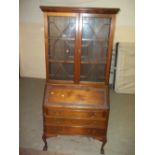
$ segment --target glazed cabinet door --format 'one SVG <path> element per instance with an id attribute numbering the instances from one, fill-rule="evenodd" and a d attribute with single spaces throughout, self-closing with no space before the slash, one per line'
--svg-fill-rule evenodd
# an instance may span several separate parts
<path id="1" fill-rule="evenodd" d="M 100 82 L 104 82 L 105 80 L 106 68 L 106 64 L 108 47 L 110 30 L 111 22 L 111 18 L 108 16 L 88 14 L 81 14 L 80 20 L 81 28 L 81 54 L 80 73 L 80 81 Z"/>
<path id="2" fill-rule="evenodd" d="M 74 56 L 76 51 L 77 27 L 78 23 L 77 22 L 77 14 L 71 13 L 50 13 L 46 15 L 47 32 L 45 33 L 47 42 L 46 47 L 46 55 L 47 68 L 47 78 L 51 80 L 59 80 L 72 81 L 73 83 L 74 77 Z"/>
<path id="3" fill-rule="evenodd" d="M 112 47 L 112 42 L 111 38 L 113 38 L 112 34 L 113 32 L 113 15 L 103 14 L 75 13 L 70 13 L 50 12 L 45 14 L 45 36 L 46 58 L 46 72 L 47 78 L 50 82 L 67 83 L 65 82 L 74 83 L 81 83 L 86 82 L 90 83 L 95 82 L 100 82 L 104 83 L 106 81 L 108 84 L 109 77 L 110 63 Z"/>

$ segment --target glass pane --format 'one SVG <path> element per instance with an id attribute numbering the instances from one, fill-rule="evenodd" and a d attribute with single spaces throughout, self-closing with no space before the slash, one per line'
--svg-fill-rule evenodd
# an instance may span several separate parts
<path id="1" fill-rule="evenodd" d="M 49 58 L 49 62 L 52 64 L 49 64 L 49 70 L 50 78 L 56 80 L 73 80 L 73 72 L 74 58 L 76 30 L 76 17 L 71 17 L 67 16 L 63 17 L 55 16 L 49 16 L 48 19 L 48 36 L 49 42 L 48 40 L 49 46 L 49 52 L 48 50 Z M 66 74 L 68 73 L 69 75 Z M 56 71 L 56 75 L 55 73 Z M 70 75 L 71 73 L 71 77 Z"/>
<path id="2" fill-rule="evenodd" d="M 81 76 L 80 74 L 81 78 L 81 81 L 92 81 L 96 82 L 95 81 L 99 82 L 103 82 L 104 76 L 104 68 L 105 66 L 101 64 L 82 64 L 81 67 Z"/>
<path id="3" fill-rule="evenodd" d="M 66 63 L 49 63 L 49 74 L 50 72 L 49 76 L 50 78 L 56 80 L 54 79 L 59 80 L 73 80 L 73 65 Z"/>
<path id="4" fill-rule="evenodd" d="M 111 21 L 110 18 L 92 17 L 83 17 L 82 26 L 82 39 L 81 66 L 81 75 L 80 79 L 83 81 L 88 81 L 103 82 L 105 77 L 105 68 L 106 58 L 108 46 L 109 33 L 110 29 L 110 25 Z"/>

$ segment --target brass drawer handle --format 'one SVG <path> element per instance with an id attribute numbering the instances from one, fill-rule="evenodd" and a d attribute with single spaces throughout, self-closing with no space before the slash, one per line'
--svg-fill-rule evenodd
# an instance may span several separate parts
<path id="1" fill-rule="evenodd" d="M 55 115 L 58 116 L 62 113 L 60 112 L 55 112 Z"/>
<path id="2" fill-rule="evenodd" d="M 96 115 L 96 113 L 90 113 L 90 117 L 95 117 Z"/>
<path id="3" fill-rule="evenodd" d="M 60 128 L 56 127 L 49 129 L 53 132 L 60 132 L 62 130 Z"/>
<path id="4" fill-rule="evenodd" d="M 57 112 L 53 111 L 49 113 L 52 115 L 58 116 L 62 113 L 61 112 Z"/>
<path id="5" fill-rule="evenodd" d="M 89 129 L 89 133 L 91 134 L 95 134 L 97 132 L 93 129 Z"/>
<path id="6" fill-rule="evenodd" d="M 56 120 L 56 124 L 57 122 L 58 124 L 63 122 L 61 121 L 63 120 Z"/>

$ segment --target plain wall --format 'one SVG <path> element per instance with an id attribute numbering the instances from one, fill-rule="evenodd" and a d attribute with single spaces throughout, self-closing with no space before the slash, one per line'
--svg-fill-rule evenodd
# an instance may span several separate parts
<path id="1" fill-rule="evenodd" d="M 20 33 L 19 31 L 20 37 L 19 43 L 20 45 L 19 49 L 20 53 L 20 73 L 21 77 L 26 77 L 45 78 L 45 61 L 44 50 L 45 52 L 44 43 L 44 25 L 43 14 L 40 9 L 39 7 L 42 5 L 56 6 L 60 6 L 93 7 L 109 7 L 107 8 L 113 7 L 120 8 L 120 11 L 121 10 L 117 16 L 116 23 L 116 28 L 114 42 L 134 42 L 135 40 L 134 35 L 135 37 L 135 22 L 134 18 L 135 12 L 135 5 L 134 7 L 135 1 L 133 0 L 93 0 L 79 0 L 75 1 L 71 0 L 21 0 L 19 1 L 20 5 L 20 9 L 19 7 L 20 13 Z"/>

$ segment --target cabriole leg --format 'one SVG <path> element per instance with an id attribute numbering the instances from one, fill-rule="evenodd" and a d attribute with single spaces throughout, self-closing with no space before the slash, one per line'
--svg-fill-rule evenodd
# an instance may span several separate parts
<path id="1" fill-rule="evenodd" d="M 104 146 L 106 142 L 104 140 L 102 143 L 101 150 L 101 154 L 104 154 Z"/>
<path id="2" fill-rule="evenodd" d="M 46 137 L 43 135 L 42 138 L 44 142 L 45 146 L 44 144 L 43 151 L 47 151 L 48 146 L 47 145 Z"/>

